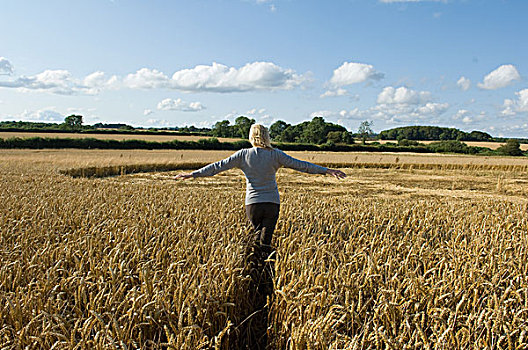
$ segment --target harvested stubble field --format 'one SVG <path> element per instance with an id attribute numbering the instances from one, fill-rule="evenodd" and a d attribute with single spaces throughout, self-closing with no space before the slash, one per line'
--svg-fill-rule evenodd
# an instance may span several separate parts
<path id="1" fill-rule="evenodd" d="M 221 158 L 231 152 L 175 151 L 39 151 L 17 150 L 0 154 L 0 348 L 105 348 L 237 349 L 253 343 L 262 327 L 267 328 L 270 349 L 528 349 L 528 167 L 525 159 L 375 154 L 325 154 L 291 153 L 301 159 L 351 166 L 343 169 L 349 177 L 343 181 L 281 169 L 277 176 L 282 198 L 281 215 L 274 239 L 277 255 L 271 257 L 273 290 L 269 298 L 269 309 L 256 310 L 253 283 L 246 259 L 249 230 L 243 207 L 245 180 L 239 171 L 232 170 L 212 178 L 174 182 L 175 172 L 140 173 L 98 178 L 70 177 L 59 172 L 66 169 L 168 163 L 167 169 L 192 162 L 204 163 Z M 390 165 L 378 169 L 376 163 Z"/>

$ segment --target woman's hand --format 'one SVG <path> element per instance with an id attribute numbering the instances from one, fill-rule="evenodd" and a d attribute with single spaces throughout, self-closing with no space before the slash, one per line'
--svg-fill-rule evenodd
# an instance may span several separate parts
<path id="1" fill-rule="evenodd" d="M 326 172 L 326 174 L 332 175 L 338 179 L 344 179 L 346 176 L 347 175 L 343 172 L 339 170 L 335 169 L 328 169 Z"/>
<path id="2" fill-rule="evenodd" d="M 174 178 L 177 180 L 181 179 L 185 180 L 193 177 L 192 173 L 182 173 L 184 174 L 179 174 Z"/>

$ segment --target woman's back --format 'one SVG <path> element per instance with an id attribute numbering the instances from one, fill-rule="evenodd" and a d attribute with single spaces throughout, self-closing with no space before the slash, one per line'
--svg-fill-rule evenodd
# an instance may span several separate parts
<path id="1" fill-rule="evenodd" d="M 248 204 L 268 202 L 275 203 L 279 203 L 280 201 L 275 175 L 280 166 L 279 154 L 278 150 L 258 147 L 254 147 L 249 149 L 244 149 L 240 151 L 241 162 L 239 167 L 244 173 L 246 177 L 246 198 L 245 203 Z"/>
<path id="2" fill-rule="evenodd" d="M 277 171 L 280 167 L 286 167 L 307 173 L 318 174 L 325 174 L 328 169 L 308 162 L 301 161 L 291 157 L 278 149 L 270 148 L 252 147 L 254 148 L 244 149 L 240 150 L 228 158 L 212 164 L 192 173 L 193 177 L 212 176 L 222 171 L 236 167 L 241 169 L 245 173 L 247 183 L 245 204 L 249 204 L 269 202 L 279 204 L 280 200 L 275 175 Z"/>

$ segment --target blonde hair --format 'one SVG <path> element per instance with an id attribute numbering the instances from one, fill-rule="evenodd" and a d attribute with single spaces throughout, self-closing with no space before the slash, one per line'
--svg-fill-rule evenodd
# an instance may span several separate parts
<path id="1" fill-rule="evenodd" d="M 249 136 L 249 140 L 251 144 L 255 147 L 272 148 L 271 143 L 270 137 L 268 129 L 264 126 L 260 124 L 253 124 L 250 129 Z"/>

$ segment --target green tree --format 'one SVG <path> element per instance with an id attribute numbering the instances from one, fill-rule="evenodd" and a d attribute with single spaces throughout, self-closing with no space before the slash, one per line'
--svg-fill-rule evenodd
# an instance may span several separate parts
<path id="1" fill-rule="evenodd" d="M 282 132 L 283 133 L 288 127 L 292 126 L 291 125 L 281 120 L 279 120 L 272 124 L 269 129 L 271 138 L 276 141 L 285 141 L 281 139 Z"/>
<path id="2" fill-rule="evenodd" d="M 414 140 L 402 139 L 398 139 L 398 145 L 401 146 L 417 146 L 419 144 L 418 141 Z"/>
<path id="3" fill-rule="evenodd" d="M 314 117 L 308 124 L 304 129 L 302 135 L 302 141 L 304 142 L 318 144 L 322 144 L 326 142 L 326 137 L 327 133 L 324 119 L 321 117 Z"/>
<path id="4" fill-rule="evenodd" d="M 298 130 L 300 129 L 296 126 L 294 126 L 290 125 L 283 130 L 277 140 L 277 141 L 284 142 L 297 142 L 299 139 L 299 135 L 300 137 Z"/>
<path id="5" fill-rule="evenodd" d="M 489 134 L 484 132 L 478 131 L 472 131 L 467 135 L 465 140 L 472 141 L 486 141 L 492 139 L 492 136 Z"/>
<path id="6" fill-rule="evenodd" d="M 342 132 L 336 131 L 332 131 L 328 132 L 326 138 L 328 143 L 329 142 L 333 142 L 334 144 L 343 142 L 342 141 Z"/>
<path id="7" fill-rule="evenodd" d="M 507 140 L 506 144 L 498 148 L 497 151 L 501 154 L 511 156 L 522 156 L 523 154 L 522 150 L 520 148 L 520 144 L 518 140 L 512 139 L 508 139 L 510 140 Z"/>
<path id="8" fill-rule="evenodd" d="M 476 153 L 477 149 L 474 147 L 469 147 L 464 143 L 457 140 L 446 140 L 442 141 L 433 142 L 427 145 L 427 148 L 435 152 L 440 153 L 462 153 L 467 154 Z"/>
<path id="9" fill-rule="evenodd" d="M 83 117 L 80 115 L 71 115 L 66 117 L 63 124 L 65 127 L 69 129 L 73 129 L 77 130 L 82 128 L 83 121 Z"/>
<path id="10" fill-rule="evenodd" d="M 212 133 L 214 137 L 233 137 L 234 131 L 234 127 L 229 124 L 231 123 L 227 120 L 223 120 L 223 121 L 216 122 L 212 129 Z"/>
<path id="11" fill-rule="evenodd" d="M 235 119 L 235 129 L 239 137 L 244 138 L 248 138 L 251 125 L 255 124 L 255 120 L 254 119 L 250 119 L 244 116 L 241 116 Z"/>
<path id="12" fill-rule="evenodd" d="M 352 144 L 354 143 L 354 139 L 353 138 L 352 133 L 351 133 L 347 131 L 342 131 L 341 134 L 341 142 L 347 144 Z"/>
<path id="13" fill-rule="evenodd" d="M 359 127 L 358 129 L 358 133 L 361 138 L 363 144 L 365 144 L 368 137 L 369 138 L 373 133 L 371 126 L 373 125 L 373 121 L 365 121 L 361 122 Z"/>

